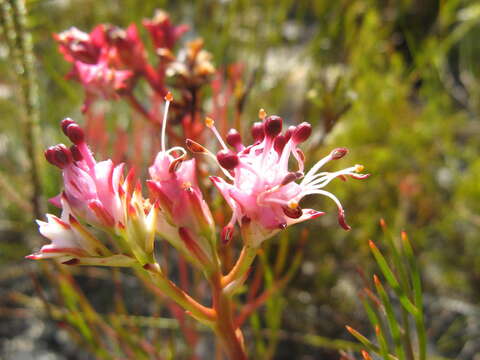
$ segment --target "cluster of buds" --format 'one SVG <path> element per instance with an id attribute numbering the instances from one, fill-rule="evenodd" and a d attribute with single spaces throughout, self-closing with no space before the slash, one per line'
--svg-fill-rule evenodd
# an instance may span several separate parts
<path id="1" fill-rule="evenodd" d="M 202 146 L 191 140 L 187 140 L 190 149 L 195 152 L 208 154 L 216 159 L 227 179 L 214 176 L 210 177 L 234 213 L 222 232 L 222 241 L 227 242 L 233 237 L 235 223 L 239 225 L 244 239 L 253 247 L 258 247 L 262 242 L 288 226 L 323 215 L 325 213 L 310 209 L 303 209 L 298 205 L 303 197 L 313 194 L 325 195 L 334 201 L 338 208 L 338 222 L 344 229 L 349 230 L 341 203 L 333 194 L 322 189 L 335 178 L 345 179 L 349 177 L 362 180 L 370 175 L 361 173 L 363 166 L 357 165 L 335 172 L 318 172 L 328 161 L 341 159 L 348 153 L 346 148 L 335 148 L 330 154 L 317 162 L 308 172 L 304 171 L 305 156 L 298 146 L 310 137 L 312 130 L 310 123 L 304 122 L 296 126 L 291 126 L 282 133 L 283 119 L 275 115 L 267 116 L 263 109 L 259 111 L 260 122 L 253 123 L 251 131 L 254 143 L 245 147 L 238 131 L 234 129 L 230 130 L 224 142 L 216 128 L 212 119 L 207 118 L 206 124 L 214 133 L 223 148 L 214 156 Z M 297 165 L 295 169 L 290 169 L 290 159 L 292 155 Z"/>
<path id="2" fill-rule="evenodd" d="M 168 14 L 162 11 L 157 11 L 154 17 L 143 21 L 143 25 L 147 29 L 155 49 L 157 64 L 153 65 L 149 62 L 146 47 L 142 41 L 136 24 L 130 24 L 126 30 L 112 25 L 102 24 L 97 26 L 89 33 L 83 32 L 74 27 L 53 36 L 58 43 L 60 51 L 68 62 L 72 63 L 72 71 L 66 76 L 81 83 L 85 91 L 84 112 L 88 110 L 93 101 L 99 98 L 114 100 L 122 96 L 131 96 L 135 85 L 140 77 L 145 78 L 155 94 L 161 98 L 166 95 L 165 77 L 167 73 L 176 74 L 181 73 L 181 79 L 175 87 L 183 87 L 186 80 L 190 83 L 201 85 L 207 81 L 208 76 L 214 72 L 214 68 L 210 61 L 210 54 L 201 49 L 203 44 L 201 40 L 194 41 L 188 44 L 185 50 L 181 51 L 178 60 L 173 51 L 176 42 L 188 30 L 188 26 L 184 25 L 175 26 L 171 22 Z M 182 64 L 186 64 L 187 68 L 183 69 Z"/>
<path id="3" fill-rule="evenodd" d="M 114 266 L 129 266 L 136 262 L 146 263 L 151 261 L 153 254 L 153 246 L 158 208 L 156 204 L 152 205 L 142 198 L 140 182 L 134 183 L 134 175 L 132 171 L 124 178 L 123 174 L 124 164 L 115 165 L 110 159 L 97 163 L 85 141 L 83 129 L 71 119 L 67 118 L 61 121 L 62 130 L 73 144 L 69 147 L 63 144 L 52 146 L 45 151 L 46 160 L 62 170 L 64 188 L 61 194 L 51 200 L 54 205 L 61 207 L 62 211 L 61 219 L 48 213 L 48 222 L 38 221 L 42 235 L 48 238 L 52 243 L 41 248 L 39 252 L 28 257 L 34 259 L 57 257 L 63 262 L 69 264 L 90 264 Z M 103 230 L 118 241 L 105 244 L 89 231 L 89 227 Z"/>

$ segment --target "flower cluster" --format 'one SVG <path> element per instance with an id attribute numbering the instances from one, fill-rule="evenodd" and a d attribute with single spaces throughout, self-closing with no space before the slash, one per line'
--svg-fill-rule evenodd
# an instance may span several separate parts
<path id="1" fill-rule="evenodd" d="M 167 240 L 195 266 L 207 272 L 218 270 L 219 266 L 214 222 L 208 205 L 205 201 L 198 185 L 195 159 L 188 160 L 185 149 L 178 146 L 166 149 L 166 130 L 168 109 L 173 97 L 167 93 L 161 137 L 161 149 L 149 170 L 150 177 L 147 181 L 150 197 L 144 200 L 140 183 L 134 183 L 132 172 L 123 177 L 123 164 L 116 165 L 110 160 L 96 162 L 85 141 L 82 128 L 71 119 L 65 119 L 60 123 L 63 131 L 73 144 L 69 147 L 61 144 L 48 148 L 45 153 L 47 160 L 62 170 L 65 190 L 52 201 L 62 208 L 61 219 L 49 214 L 47 223 L 39 221 L 40 232 L 53 242 L 29 258 L 61 257 L 66 263 L 97 264 L 120 266 L 131 263 L 133 258 L 142 264 L 152 263 L 155 233 Z M 305 196 L 313 194 L 325 195 L 334 201 L 338 208 L 338 219 L 341 226 L 348 230 L 343 209 L 338 198 L 322 189 L 335 178 L 365 179 L 368 175 L 359 173 L 364 169 L 360 164 L 335 172 L 319 171 L 328 161 L 341 159 L 348 151 L 344 148 L 335 149 L 305 172 L 305 156 L 298 146 L 311 136 L 311 125 L 305 122 L 282 131 L 283 121 L 279 116 L 269 116 L 261 109 L 260 114 L 262 121 L 254 123 L 251 130 L 254 143 L 245 147 L 238 131 L 231 129 L 224 143 L 211 118 L 205 121 L 223 147 L 215 156 L 203 146 L 190 139 L 185 142 L 192 152 L 206 154 L 213 158 L 223 171 L 226 179 L 216 176 L 210 177 L 232 210 L 232 217 L 221 233 L 222 242 L 228 243 L 234 234 L 234 226 L 238 223 L 245 244 L 252 248 L 258 248 L 263 241 L 290 225 L 318 217 L 325 213 L 310 209 L 303 209 L 298 205 Z M 83 224 L 105 231 L 114 238 L 113 244 L 105 245 L 87 230 Z M 291 156 L 296 163 L 291 169 Z"/>
<path id="2" fill-rule="evenodd" d="M 142 41 L 137 26 L 133 23 L 126 29 L 111 25 L 103 24 L 97 26 L 88 34 L 73 27 L 54 36 L 65 59 L 72 64 L 72 71 L 66 76 L 81 83 L 85 91 L 84 112 L 88 110 L 93 101 L 98 98 L 109 99 L 117 99 L 121 96 L 130 95 L 139 78 L 144 77 L 154 91 L 162 97 L 167 93 L 165 85 L 165 75 L 168 68 L 171 64 L 176 62 L 176 58 L 172 51 L 177 41 L 189 28 L 185 25 L 176 26 L 172 24 L 168 15 L 159 10 L 153 18 L 144 20 L 143 24 L 148 31 L 155 48 L 158 63 L 154 66 L 149 63 L 145 45 Z"/>

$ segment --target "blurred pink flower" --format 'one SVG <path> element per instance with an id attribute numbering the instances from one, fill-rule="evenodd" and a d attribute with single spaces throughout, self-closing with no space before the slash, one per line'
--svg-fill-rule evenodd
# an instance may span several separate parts
<path id="1" fill-rule="evenodd" d="M 169 15 L 165 12 L 158 9 L 152 19 L 144 19 L 143 24 L 147 29 L 150 33 L 153 42 L 156 49 L 165 48 L 171 50 L 174 46 L 176 42 L 183 34 L 189 30 L 189 26 L 184 24 L 177 26 L 173 25 L 170 20 Z"/>
<path id="2" fill-rule="evenodd" d="M 129 70 L 117 70 L 110 67 L 108 65 L 104 60 L 96 64 L 88 64 L 76 61 L 71 72 L 68 76 L 80 82 L 84 88 L 86 95 L 82 111 L 86 112 L 93 101 L 98 98 L 109 99 L 117 99 L 119 95 L 128 93 L 132 89 L 134 73 Z"/>
<path id="3" fill-rule="evenodd" d="M 59 50 L 64 56 L 67 61 L 72 63 L 76 61 L 80 61 L 87 64 L 96 64 L 100 59 L 100 57 L 106 53 L 106 44 L 105 29 L 103 25 L 99 25 L 94 28 L 90 34 L 81 31 L 74 27 L 57 34 L 53 34 L 54 39 L 59 43 Z"/>

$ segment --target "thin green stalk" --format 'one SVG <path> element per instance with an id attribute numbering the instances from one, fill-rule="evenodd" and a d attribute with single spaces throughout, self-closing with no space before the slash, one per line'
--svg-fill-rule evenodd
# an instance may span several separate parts
<path id="1" fill-rule="evenodd" d="M 27 11 L 24 0 L 0 0 L 0 4 L 2 9 L 2 21 L 10 52 L 15 62 L 15 66 L 19 80 L 24 107 L 25 145 L 28 156 L 30 160 L 30 177 L 32 188 L 31 202 L 33 210 L 33 214 L 35 218 L 41 218 L 44 211 L 41 178 L 41 152 L 39 146 L 39 122 L 40 116 L 38 102 L 38 90 L 35 71 L 35 59 L 33 51 L 33 45 L 31 33 L 27 29 Z"/>

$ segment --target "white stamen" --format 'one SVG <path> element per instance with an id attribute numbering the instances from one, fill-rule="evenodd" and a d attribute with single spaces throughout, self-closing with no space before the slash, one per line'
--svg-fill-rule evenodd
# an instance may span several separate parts
<path id="1" fill-rule="evenodd" d="M 314 176 L 317 171 L 332 159 L 331 154 L 328 155 L 320 160 L 308 171 L 303 180 L 302 183 L 306 183 L 310 182 L 312 176 Z"/>
<path id="2" fill-rule="evenodd" d="M 166 100 L 164 111 L 164 114 L 162 122 L 161 141 L 161 146 L 162 152 L 165 152 L 166 146 L 166 129 L 167 119 L 170 102 L 169 100 Z"/>
<path id="3" fill-rule="evenodd" d="M 225 143 L 221 137 L 219 133 L 214 124 L 214 120 L 208 117 L 206 119 L 206 124 L 212 131 L 216 137 L 223 148 L 223 149 L 228 150 L 229 150 Z"/>
<path id="4" fill-rule="evenodd" d="M 339 200 L 336 196 L 331 193 L 324 190 L 317 189 L 313 189 L 311 190 L 307 190 L 302 192 L 298 197 L 300 199 L 305 196 L 308 195 L 314 194 L 318 194 L 326 196 L 332 200 L 334 201 L 338 208 L 338 209 L 343 210 L 343 208 Z"/>

